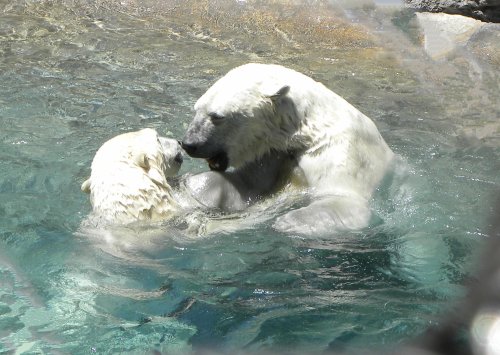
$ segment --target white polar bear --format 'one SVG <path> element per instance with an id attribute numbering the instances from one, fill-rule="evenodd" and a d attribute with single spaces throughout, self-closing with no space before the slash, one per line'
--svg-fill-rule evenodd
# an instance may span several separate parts
<path id="1" fill-rule="evenodd" d="M 139 131 L 126 133 L 117 136 L 104 143 L 96 153 L 91 166 L 91 177 L 81 185 L 82 191 L 90 193 L 90 199 L 94 214 L 109 222 L 116 223 L 126 223 L 144 220 L 158 221 L 171 217 L 178 209 L 176 202 L 173 197 L 171 187 L 167 181 L 167 177 L 176 175 L 182 163 L 182 151 L 176 140 L 160 137 L 155 130 L 147 128 Z"/>
<path id="2" fill-rule="evenodd" d="M 311 205 L 291 211 L 278 218 L 275 225 L 279 230 L 309 234 L 321 234 L 343 229 L 358 229 L 368 225 L 371 214 L 368 201 L 392 162 L 394 155 L 372 121 L 342 98 L 321 84 L 298 72 L 278 65 L 255 64 L 251 63 L 233 69 L 215 83 L 195 104 L 195 116 L 188 128 L 182 143 L 183 147 L 191 157 L 206 158 L 212 170 L 224 171 L 229 165 L 235 167 L 237 172 L 272 151 L 287 152 L 294 157 L 313 196 Z"/>
<path id="3" fill-rule="evenodd" d="M 108 222 L 116 224 L 124 224 L 137 221 L 163 221 L 194 209 L 217 209 L 223 211 L 241 211 L 260 199 L 262 195 L 270 193 L 280 179 L 281 171 L 287 171 L 293 162 L 287 154 L 277 153 L 267 156 L 248 165 L 249 169 L 259 173 L 254 176 L 246 173 L 245 168 L 235 172 L 224 172 L 210 171 L 193 175 L 186 175 L 175 181 L 167 181 L 167 178 L 175 176 L 179 170 L 183 161 L 181 148 L 176 140 L 160 137 L 154 129 L 145 129 L 138 131 L 121 134 L 104 143 L 96 153 L 91 166 L 91 177 L 82 184 L 82 191 L 89 193 L 94 215 Z"/>

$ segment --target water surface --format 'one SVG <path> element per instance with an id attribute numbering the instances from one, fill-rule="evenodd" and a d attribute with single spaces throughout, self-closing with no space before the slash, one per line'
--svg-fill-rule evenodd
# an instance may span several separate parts
<path id="1" fill-rule="evenodd" d="M 344 2 L 283 6 L 284 2 L 204 2 L 184 1 L 156 2 L 0 1 L 0 350 L 7 353 L 128 353 L 212 351 L 219 352 L 274 352 L 292 348 L 296 353 L 390 348 L 422 333 L 431 324 L 440 323 L 440 318 L 463 293 L 463 284 L 474 268 L 478 251 L 486 237 L 492 201 L 499 186 L 499 52 L 492 39 L 499 35 L 494 28 L 477 34 L 469 43 L 439 62 L 427 56 L 413 14 L 390 7 L 362 6 L 346 8 Z M 264 221 L 243 229 L 201 238 L 183 238 L 181 223 L 97 231 L 90 237 L 80 228 L 90 210 L 88 196 L 80 192 L 80 184 L 87 178 L 94 153 L 104 141 L 117 134 L 146 127 L 156 128 L 163 135 L 180 138 L 192 117 L 194 102 L 215 80 L 234 66 L 251 61 L 280 63 L 319 79 L 373 119 L 392 148 L 406 163 L 382 185 L 372 200 L 377 219 L 367 230 L 310 238 L 278 233 L 272 229 L 273 211 Z M 203 171 L 207 167 L 199 160 L 187 160 L 180 173 Z M 103 242 L 110 236 L 119 241 L 113 244 Z"/>

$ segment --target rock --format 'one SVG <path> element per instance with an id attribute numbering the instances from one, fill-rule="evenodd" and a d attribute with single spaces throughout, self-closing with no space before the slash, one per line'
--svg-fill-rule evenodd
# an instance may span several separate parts
<path id="1" fill-rule="evenodd" d="M 500 0 L 405 0 L 405 3 L 410 7 L 421 11 L 434 12 L 442 12 L 450 14 L 458 14 L 478 19 L 482 21 L 491 22 L 500 22 Z"/>
<path id="2" fill-rule="evenodd" d="M 417 13 L 417 18 L 419 25 L 422 29 L 424 34 L 424 47 L 427 54 L 432 58 L 436 60 L 443 59 L 457 47 L 465 45 L 470 38 L 475 32 L 486 24 L 478 20 L 471 18 L 458 15 L 450 15 L 442 13 Z"/>
<path id="3" fill-rule="evenodd" d="M 431 13 L 423 12 L 416 14 L 416 22 L 421 31 L 425 51 L 433 60 L 443 60 L 456 51 L 456 50 L 469 53 L 466 57 L 469 58 L 472 53 L 476 58 L 486 62 L 496 67 L 500 66 L 500 23 L 486 23 L 472 18 L 459 15 L 451 15 L 443 13 Z"/>

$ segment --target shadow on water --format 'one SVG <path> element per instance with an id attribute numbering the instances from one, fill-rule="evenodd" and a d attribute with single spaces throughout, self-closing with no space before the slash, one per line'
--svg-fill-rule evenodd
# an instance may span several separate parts
<path id="1" fill-rule="evenodd" d="M 297 352 L 356 352 L 392 347 L 425 331 L 465 293 L 463 284 L 471 274 L 480 246 L 487 236 L 494 191 L 499 188 L 499 42 L 497 25 L 482 25 L 438 59 L 426 50 L 426 25 L 411 12 L 384 1 L 177 1 L 33 1 L 0 2 L 0 162 L 0 351 L 12 353 L 110 353 Z M 183 239 L 182 223 L 83 233 L 80 227 L 89 212 L 88 198 L 79 191 L 96 149 L 113 135 L 150 126 L 166 136 L 181 137 L 191 119 L 193 102 L 217 79 L 232 67 L 251 61 L 279 63 L 294 68 L 323 82 L 373 119 L 392 148 L 403 159 L 373 197 L 374 224 L 364 231 L 314 238 L 280 234 L 272 229 L 272 219 L 288 207 L 280 201 L 255 215 L 236 215 L 236 222 L 250 221 L 243 230 L 228 229 L 205 238 Z M 185 162 L 182 173 L 207 170 L 203 163 L 192 159 Z M 203 216 L 215 223 L 224 223 L 224 217 Z"/>

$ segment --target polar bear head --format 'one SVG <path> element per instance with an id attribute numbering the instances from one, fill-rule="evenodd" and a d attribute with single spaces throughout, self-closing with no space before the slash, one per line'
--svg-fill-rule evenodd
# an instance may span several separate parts
<path id="1" fill-rule="evenodd" d="M 290 82 L 286 79 L 293 79 L 297 73 L 289 69 L 275 65 L 253 64 L 246 64 L 232 70 L 214 84 L 195 104 L 195 116 L 188 128 L 182 143 L 183 147 L 191 157 L 207 159 L 209 165 L 212 170 L 224 171 L 229 166 L 239 167 L 256 160 L 271 150 L 285 151 L 289 148 L 290 139 L 299 128 L 300 122 L 295 105 L 288 93 L 291 89 Z"/>
<path id="2" fill-rule="evenodd" d="M 176 175 L 182 163 L 182 152 L 179 144 L 176 140 L 160 137 L 154 129 L 144 129 L 139 131 L 122 134 L 107 141 L 99 148 L 92 162 L 90 178 L 83 183 L 81 187 L 82 191 L 90 193 L 90 198 L 94 213 L 109 221 L 121 223 L 142 220 L 156 220 L 168 217 L 176 210 L 176 204 L 171 195 L 171 188 L 166 178 Z"/>

